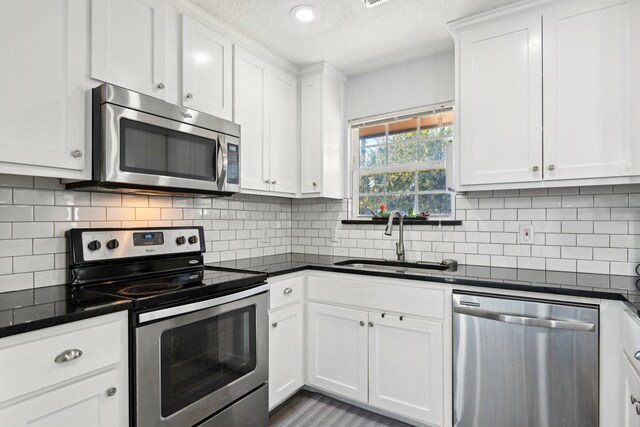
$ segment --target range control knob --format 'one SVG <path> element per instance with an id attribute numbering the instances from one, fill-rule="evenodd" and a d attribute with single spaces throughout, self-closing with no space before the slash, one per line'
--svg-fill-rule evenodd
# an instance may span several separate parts
<path id="1" fill-rule="evenodd" d="M 119 243 L 117 239 L 112 239 L 107 242 L 106 245 L 108 249 L 113 250 L 119 247 Z"/>
<path id="2" fill-rule="evenodd" d="M 188 242 L 191 244 L 194 244 L 198 242 L 198 237 L 194 235 L 195 236 L 191 236 L 188 238 Z"/>
<path id="3" fill-rule="evenodd" d="M 184 236 L 179 236 L 181 237 L 176 238 L 176 242 L 178 245 L 182 245 L 186 243 L 186 240 Z"/>
<path id="4" fill-rule="evenodd" d="M 90 242 L 89 242 L 87 246 L 90 251 L 96 251 L 100 249 L 101 248 L 101 244 L 98 240 L 94 240 Z"/>

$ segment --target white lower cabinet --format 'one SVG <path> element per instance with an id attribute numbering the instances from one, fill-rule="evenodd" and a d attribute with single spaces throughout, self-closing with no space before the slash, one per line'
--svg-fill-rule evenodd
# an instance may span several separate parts
<path id="1" fill-rule="evenodd" d="M 441 323 L 422 320 L 396 315 L 369 313 L 369 403 L 377 407 L 437 425 L 443 425 L 443 395 L 444 385 L 443 362 L 443 328 Z"/>
<path id="2" fill-rule="evenodd" d="M 343 396 L 366 403 L 368 399 L 368 376 L 367 367 L 368 352 L 367 348 L 368 336 L 367 324 L 369 314 L 365 311 L 349 309 L 335 306 L 308 302 L 308 383 Z"/>
<path id="3" fill-rule="evenodd" d="M 102 427 L 125 426 L 121 423 L 123 407 L 121 407 L 117 393 L 110 396 L 107 391 L 119 382 L 118 370 L 110 370 L 105 372 L 54 390 L 47 392 L 0 410 L 1 425 L 16 427 L 28 426 L 35 427 L 67 427 L 71 426 L 94 427 Z"/>
<path id="4" fill-rule="evenodd" d="M 445 408 L 450 408 L 450 367 L 444 364 L 451 356 L 445 335 L 450 333 L 450 309 L 445 301 L 450 301 L 451 291 L 439 286 L 422 283 L 418 286 L 400 284 L 382 279 L 342 275 L 319 276 L 313 275 L 308 277 L 307 374 L 307 384 L 406 418 L 435 426 L 451 425 L 444 419 Z"/>
<path id="5" fill-rule="evenodd" d="M 303 364 L 303 339 L 304 311 L 302 302 L 273 312 L 269 316 L 270 329 L 269 338 L 269 409 L 272 409 L 294 393 L 304 385 Z"/>
<path id="6" fill-rule="evenodd" d="M 128 323 L 127 312 L 123 311 L 7 337 L 0 339 L 0 376 L 3 385 L 0 389 L 0 426 L 22 426 L 63 427 L 71 426 L 94 427 L 123 427 L 128 425 Z"/>
<path id="7" fill-rule="evenodd" d="M 640 378 L 635 370 L 628 361 L 627 357 L 623 355 L 622 358 L 624 387 L 624 400 L 625 404 L 624 415 L 624 427 L 640 427 Z"/>

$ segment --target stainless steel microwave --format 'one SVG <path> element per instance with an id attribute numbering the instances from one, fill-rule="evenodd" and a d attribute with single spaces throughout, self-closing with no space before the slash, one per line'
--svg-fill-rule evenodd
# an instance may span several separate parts
<path id="1" fill-rule="evenodd" d="M 229 195 L 240 190 L 240 126 L 220 118 L 165 102 L 155 98 L 108 84 L 93 89 L 92 95 L 93 151 L 91 181 L 67 182 L 67 189 L 148 194 Z"/>

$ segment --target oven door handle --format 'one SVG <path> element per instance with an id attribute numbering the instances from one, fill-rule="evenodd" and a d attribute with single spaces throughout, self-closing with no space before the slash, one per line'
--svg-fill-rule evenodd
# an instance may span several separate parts
<path id="1" fill-rule="evenodd" d="M 236 301 L 265 292 L 269 290 L 270 286 L 269 284 L 265 284 L 253 288 L 217 298 L 207 300 L 158 310 L 138 315 L 138 323 L 143 324 L 152 321 L 163 319 L 177 315 L 181 315 L 209 308 Z"/>

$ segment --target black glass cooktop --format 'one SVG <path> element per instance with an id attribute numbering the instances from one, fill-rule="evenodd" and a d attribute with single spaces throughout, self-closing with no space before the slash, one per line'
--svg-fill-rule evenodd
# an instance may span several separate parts
<path id="1" fill-rule="evenodd" d="M 142 309 L 206 297 L 215 297 L 251 288 L 264 282 L 267 276 L 263 273 L 211 267 L 205 267 L 182 272 L 108 283 L 100 283 L 84 286 L 82 290 L 84 295 L 98 294 L 115 296 L 131 300 L 135 309 Z"/>

